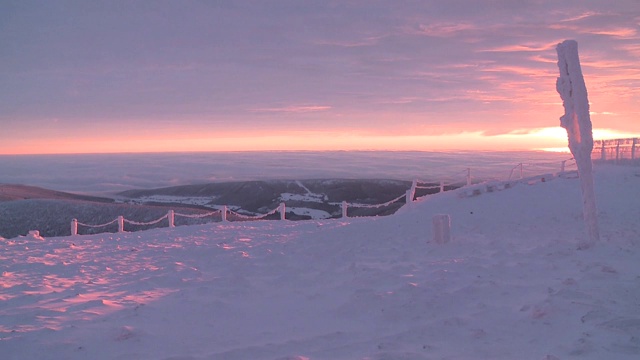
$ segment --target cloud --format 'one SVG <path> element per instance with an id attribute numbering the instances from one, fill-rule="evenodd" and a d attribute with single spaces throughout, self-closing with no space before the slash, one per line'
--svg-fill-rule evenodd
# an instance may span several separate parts
<path id="1" fill-rule="evenodd" d="M 554 48 L 557 44 L 557 42 L 551 42 L 553 43 L 539 44 L 535 44 L 531 43 L 525 44 L 518 44 L 502 46 L 486 49 L 482 49 L 478 52 L 545 52 L 550 50 Z"/>
<path id="2" fill-rule="evenodd" d="M 251 112 L 258 113 L 308 113 L 326 111 L 330 110 L 333 107 L 322 105 L 293 105 L 289 106 L 277 107 L 262 108 L 258 108 L 250 109 Z"/>
<path id="3" fill-rule="evenodd" d="M 359 40 L 351 40 L 353 41 L 345 40 L 321 40 L 315 41 L 315 45 L 331 46 L 349 48 L 372 46 L 376 45 L 382 37 L 369 37 Z"/>
<path id="4" fill-rule="evenodd" d="M 437 24 L 432 24 L 428 25 L 420 24 L 417 29 L 413 29 L 410 33 L 427 36 L 434 37 L 452 37 L 457 35 L 462 32 L 469 32 L 478 28 L 474 25 L 469 23 L 439 23 Z"/>
<path id="5" fill-rule="evenodd" d="M 562 22 L 574 22 L 589 18 L 600 15 L 601 13 L 594 11 L 587 11 L 580 14 L 576 15 L 560 20 Z"/>
<path id="6" fill-rule="evenodd" d="M 623 39 L 636 39 L 638 36 L 638 32 L 637 28 L 633 27 L 607 23 L 585 24 L 577 24 L 557 23 L 555 24 L 549 24 L 549 28 L 554 30 L 571 31 L 580 34 L 589 34 L 606 36 Z"/>

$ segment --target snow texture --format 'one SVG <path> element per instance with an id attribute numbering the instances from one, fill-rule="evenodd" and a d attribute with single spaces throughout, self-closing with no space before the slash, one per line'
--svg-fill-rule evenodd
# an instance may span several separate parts
<path id="1" fill-rule="evenodd" d="M 579 59 L 577 42 L 573 40 L 567 40 L 557 45 L 558 63 L 560 75 L 557 79 L 556 88 L 562 99 L 565 113 L 561 118 L 561 126 L 567 130 L 569 147 L 576 161 L 581 180 L 580 183 L 582 191 L 583 209 L 583 215 L 589 237 L 582 246 L 589 247 L 599 240 L 599 234 L 597 212 L 594 191 L 591 154 L 593 147 L 593 141 L 592 126 L 589 113 L 589 105 L 586 87 L 582 73 Z"/>
<path id="2" fill-rule="evenodd" d="M 141 232 L 34 239 L 26 236 L 0 241 L 0 353 L 3 360 L 32 359 L 220 359 L 224 360 L 345 359 L 640 359 L 640 248 L 639 167 L 597 167 L 595 174 L 603 240 L 587 250 L 578 250 L 583 235 L 578 179 L 558 177 L 530 185 L 526 183 L 473 196 L 463 196 L 464 189 L 435 195 L 414 202 L 388 217 L 297 221 L 265 221 L 209 224 L 155 229 Z M 451 242 L 442 245 L 432 242 L 431 218 L 438 213 L 451 216 Z"/>

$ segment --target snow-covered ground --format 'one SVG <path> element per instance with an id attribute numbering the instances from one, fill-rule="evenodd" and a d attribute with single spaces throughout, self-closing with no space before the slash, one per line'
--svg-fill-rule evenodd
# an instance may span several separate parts
<path id="1" fill-rule="evenodd" d="M 156 229 L 142 232 L 39 239 L 34 236 L 0 240 L 0 359 L 15 359 L 279 359 L 640 359 L 640 167 L 596 167 L 596 190 L 602 241 L 589 250 L 577 250 L 577 245 L 585 236 L 578 179 L 558 179 L 465 197 L 461 189 L 420 199 L 388 217 L 305 221 L 265 221 L 213 224 Z M 431 242 L 431 220 L 434 214 L 450 214 L 452 222 L 452 242 L 440 245 Z"/>

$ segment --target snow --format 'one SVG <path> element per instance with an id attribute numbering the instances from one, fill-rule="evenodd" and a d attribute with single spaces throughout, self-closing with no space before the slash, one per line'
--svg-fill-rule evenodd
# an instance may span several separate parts
<path id="1" fill-rule="evenodd" d="M 559 177 L 531 184 L 520 182 L 501 190 L 462 197 L 463 189 L 426 197 L 401 208 L 394 216 L 303 221 L 266 221 L 218 223 L 157 229 L 142 232 L 36 239 L 28 237 L 1 240 L 0 260 L 0 353 L 3 359 L 225 359 L 311 359 L 638 359 L 640 355 L 640 209 L 640 167 L 595 167 L 596 188 L 602 240 L 589 250 L 576 249 L 584 237 L 579 179 Z M 440 213 L 451 217 L 451 241 L 443 245 L 432 242 L 432 217 Z"/>

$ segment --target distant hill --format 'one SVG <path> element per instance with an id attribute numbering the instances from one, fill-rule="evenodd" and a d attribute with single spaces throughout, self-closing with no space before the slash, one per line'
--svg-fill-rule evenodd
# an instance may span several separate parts
<path id="1" fill-rule="evenodd" d="M 116 203 L 114 199 L 74 194 L 50 190 L 32 186 L 0 184 L 0 237 L 10 238 L 27 234 L 29 230 L 39 230 L 42 236 L 66 236 L 70 234 L 70 221 L 75 218 L 84 223 L 96 225 L 109 222 L 121 215 L 139 222 L 147 222 L 158 218 L 166 214 L 169 209 L 179 209 L 181 213 L 193 214 L 204 213 L 210 210 L 193 208 L 179 205 L 165 206 L 136 205 Z M 83 234 L 99 232 L 114 232 L 118 230 L 115 224 L 107 227 L 96 229 L 81 227 L 79 233 Z M 208 220 L 176 218 L 176 225 L 200 223 Z M 131 231 L 147 229 L 149 226 L 128 226 Z M 165 220 L 164 226 L 168 226 Z"/>
<path id="2" fill-rule="evenodd" d="M 29 230 L 39 230 L 44 237 L 70 235 L 70 221 L 75 218 L 82 223 L 96 225 L 110 222 L 119 216 L 138 222 L 149 222 L 164 216 L 170 209 L 185 214 L 203 214 L 226 205 L 232 210 L 245 215 L 265 214 L 275 209 L 283 201 L 286 205 L 288 220 L 335 218 L 342 216 L 341 202 L 346 201 L 351 204 L 372 205 L 385 203 L 404 195 L 411 185 L 408 181 L 377 179 L 360 180 L 348 179 L 321 179 L 317 180 L 283 180 L 213 183 L 140 190 L 130 190 L 119 193 L 116 199 L 75 194 L 22 185 L 0 184 L 0 237 L 10 238 L 27 234 Z M 369 208 L 349 205 L 348 216 L 381 216 L 393 214 L 405 204 L 404 198 L 387 206 Z M 212 216 L 201 219 L 176 217 L 175 225 L 193 224 L 221 220 Z M 80 226 L 79 234 L 117 231 L 117 226 L 113 224 L 99 229 Z M 143 230 L 151 227 L 126 224 L 125 231 Z M 439 191 L 418 189 L 416 197 Z M 156 226 L 167 226 L 167 220 L 163 221 Z M 229 220 L 239 220 L 231 215 Z"/>
<path id="3" fill-rule="evenodd" d="M 0 202 L 8 201 L 32 199 L 48 199 L 71 200 L 79 200 L 104 203 L 112 203 L 115 201 L 109 198 L 81 195 L 51 190 L 33 186 L 14 184 L 0 184 Z"/>
<path id="4" fill-rule="evenodd" d="M 196 203 L 213 208 L 225 205 L 241 209 L 250 213 L 265 213 L 275 208 L 283 201 L 293 212 L 287 215 L 288 219 L 296 220 L 313 218 L 312 213 L 324 213 L 324 218 L 337 217 L 341 216 L 341 202 L 364 204 L 378 204 L 387 202 L 405 194 L 412 184 L 408 181 L 377 179 L 318 179 L 314 180 L 278 180 L 213 183 L 170 187 L 145 190 L 129 190 L 117 194 L 125 201 L 147 204 L 157 204 L 166 201 L 179 202 L 181 197 L 185 203 Z M 352 208 L 349 216 L 363 216 L 386 215 L 394 213 L 404 202 L 377 209 Z"/>

